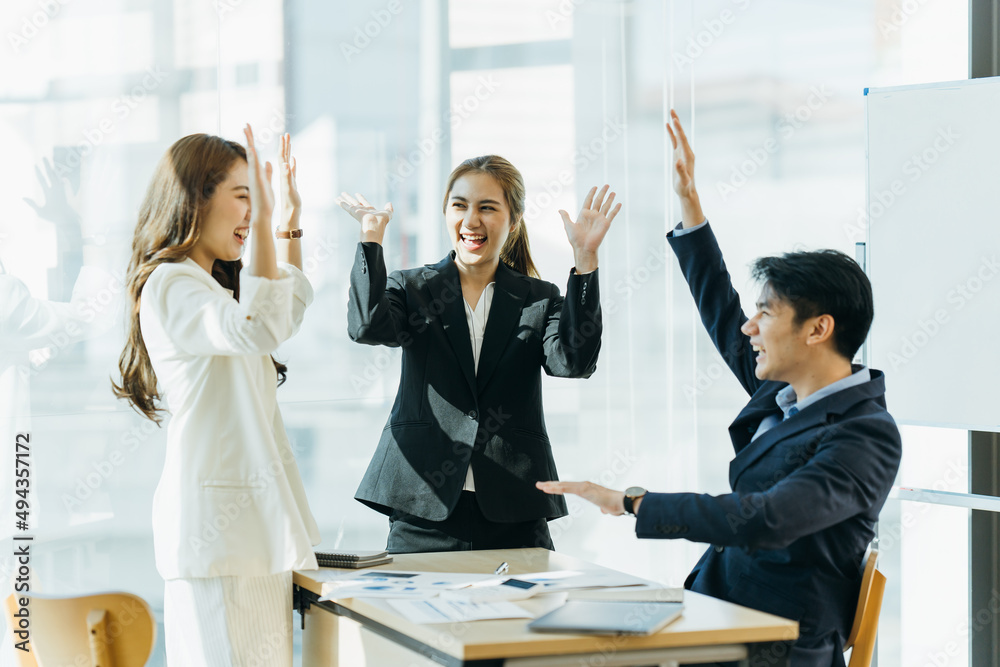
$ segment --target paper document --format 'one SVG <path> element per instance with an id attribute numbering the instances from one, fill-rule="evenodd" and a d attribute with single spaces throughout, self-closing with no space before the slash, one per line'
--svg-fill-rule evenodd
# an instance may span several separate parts
<path id="1" fill-rule="evenodd" d="M 565 570 L 559 571 L 542 572 L 516 575 L 518 579 L 542 584 L 546 591 L 564 591 L 580 589 L 640 586 L 653 587 L 660 587 L 660 584 L 628 574 L 609 570 L 605 571 L 578 571 Z"/>
<path id="2" fill-rule="evenodd" d="M 487 602 L 470 602 L 435 598 L 423 600 L 393 599 L 388 601 L 394 610 L 411 622 L 425 624 L 504 619 L 532 619 L 532 615 L 513 603 L 505 601 Z"/>
<path id="3" fill-rule="evenodd" d="M 322 593 L 321 600 L 355 597 L 435 597 L 440 591 L 463 588 L 474 584 L 497 583 L 498 577 L 489 574 L 413 572 L 378 570 L 363 572 L 348 572 L 324 570 L 309 574 L 313 579 L 322 583 Z"/>

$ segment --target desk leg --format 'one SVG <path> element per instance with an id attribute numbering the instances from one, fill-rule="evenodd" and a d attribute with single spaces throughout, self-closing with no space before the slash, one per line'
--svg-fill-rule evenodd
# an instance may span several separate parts
<path id="1" fill-rule="evenodd" d="M 748 645 L 748 655 L 747 659 L 739 663 L 741 667 L 789 667 L 790 652 L 793 642 L 769 642 Z"/>
<path id="2" fill-rule="evenodd" d="M 302 667 L 383 667 L 387 665 L 395 665 L 405 667 L 440 667 L 435 662 L 376 634 L 350 619 L 342 617 L 314 605 L 306 610 L 302 641 Z"/>
<path id="3" fill-rule="evenodd" d="M 339 617 L 317 606 L 310 606 L 304 613 L 304 626 L 302 638 L 302 645 L 303 667 L 339 667 Z"/>

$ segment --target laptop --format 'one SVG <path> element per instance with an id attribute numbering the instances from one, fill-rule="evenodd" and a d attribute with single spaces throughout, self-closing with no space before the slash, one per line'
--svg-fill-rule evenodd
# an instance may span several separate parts
<path id="1" fill-rule="evenodd" d="M 534 632 L 599 635 L 630 635 L 643 636 L 655 633 L 682 615 L 684 604 L 672 602 L 569 600 L 562 606 L 528 624 L 528 628 Z"/>

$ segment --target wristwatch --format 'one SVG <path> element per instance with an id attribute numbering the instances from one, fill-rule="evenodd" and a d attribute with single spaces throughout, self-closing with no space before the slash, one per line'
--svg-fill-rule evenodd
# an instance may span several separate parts
<path id="1" fill-rule="evenodd" d="M 628 514 L 635 516 L 635 513 L 633 509 L 634 501 L 646 495 L 647 491 L 644 487 L 632 486 L 625 490 L 623 503 L 625 512 Z"/>
<path id="2" fill-rule="evenodd" d="M 300 228 L 284 231 L 277 228 L 275 232 L 275 237 L 278 239 L 284 239 L 288 240 L 301 238 L 303 235 L 303 230 Z"/>

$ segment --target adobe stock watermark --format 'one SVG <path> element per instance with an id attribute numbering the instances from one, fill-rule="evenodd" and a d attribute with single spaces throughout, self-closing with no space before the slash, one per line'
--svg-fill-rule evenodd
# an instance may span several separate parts
<path id="1" fill-rule="evenodd" d="M 733 166 L 729 178 L 725 181 L 716 181 L 716 189 L 723 202 L 747 184 L 752 177 L 776 154 L 780 152 L 783 141 L 787 141 L 827 103 L 833 95 L 824 83 L 817 86 L 812 86 L 806 100 L 791 112 L 784 114 L 778 124 L 778 135 L 768 137 L 761 145 L 746 150 L 747 158 L 738 164 Z"/>
<path id="2" fill-rule="evenodd" d="M 935 504 L 921 502 L 916 502 L 912 505 L 918 509 L 914 511 L 907 509 L 901 513 L 900 519 L 890 524 L 880 519 L 878 526 L 878 546 L 881 553 L 886 554 L 902 542 L 905 530 L 913 527 Z M 967 461 L 960 459 L 948 460 L 947 468 L 939 478 L 932 483 L 931 489 L 937 491 L 945 491 L 955 488 L 955 485 L 968 479 L 968 468 Z"/>
<path id="3" fill-rule="evenodd" d="M 308 256 L 303 259 L 302 266 L 302 273 L 308 277 L 313 275 L 318 269 L 323 264 L 336 255 L 336 252 L 339 246 L 336 239 L 331 236 L 325 235 L 319 237 Z"/>
<path id="4" fill-rule="evenodd" d="M 60 324 L 47 337 L 48 345 L 32 351 L 29 355 L 30 364 L 18 366 L 18 372 L 25 378 L 35 377 L 46 369 L 51 361 L 73 345 L 112 325 L 110 319 L 117 309 L 121 295 L 125 289 L 125 275 L 120 272 L 114 274 L 108 274 L 110 278 L 104 287 L 87 294 L 86 298 L 81 297 L 72 302 L 75 307 L 74 316 L 66 316 Z"/>
<path id="5" fill-rule="evenodd" d="M 194 534 L 188 534 L 188 545 L 196 555 L 214 543 L 233 526 L 241 520 L 244 512 L 256 506 L 263 493 L 274 484 L 278 475 L 283 474 L 286 465 L 294 465 L 296 457 L 295 445 L 291 442 L 287 448 L 279 447 L 278 459 L 273 459 L 265 466 L 254 471 L 245 480 L 245 486 L 217 486 L 226 500 L 216 504 L 214 516 L 204 518 Z M 208 485 L 201 488 L 213 488 Z"/>
<path id="6" fill-rule="evenodd" d="M 674 51 L 673 56 L 674 63 L 678 68 L 689 67 L 709 49 L 713 46 L 724 33 L 728 27 L 735 23 L 739 15 L 731 9 L 726 8 L 721 10 L 716 17 L 703 20 L 701 29 L 690 34 L 683 51 Z M 732 4 L 741 12 L 749 8 L 752 0 L 732 0 Z"/>
<path id="7" fill-rule="evenodd" d="M 629 302 L 634 294 L 640 290 L 668 265 L 669 261 L 666 253 L 666 249 L 662 247 L 649 246 L 645 259 L 629 269 L 625 276 L 616 281 L 612 289 L 613 293 L 620 296 L 625 303 Z M 621 304 L 618 297 L 612 296 L 602 302 L 602 309 L 612 315 L 616 314 Z"/>
<path id="8" fill-rule="evenodd" d="M 503 427 L 514 415 L 506 412 L 501 404 L 495 407 L 489 407 L 485 412 L 484 417 L 477 426 L 476 436 L 472 447 L 460 441 L 455 441 L 452 446 L 452 454 L 456 456 L 460 464 L 456 465 L 455 460 L 447 458 L 442 462 L 438 470 L 424 470 L 422 476 L 429 485 L 436 489 L 442 488 L 448 479 L 458 473 L 465 474 L 468 466 L 464 465 L 471 460 L 473 447 L 484 447 Z"/>
<path id="9" fill-rule="evenodd" d="M 984 288 L 1000 271 L 1000 264 L 995 255 L 983 256 L 978 267 L 968 278 L 954 285 L 945 296 L 948 306 L 936 309 L 929 319 L 918 319 L 917 327 L 912 333 L 902 336 L 896 350 L 889 353 L 887 358 L 894 371 L 907 364 L 941 332 L 951 320 L 952 314 L 961 310 L 980 294 Z"/>
<path id="10" fill-rule="evenodd" d="M 479 109 L 481 104 L 487 100 L 503 84 L 491 74 L 478 77 L 477 85 L 471 94 L 451 105 L 448 111 L 443 114 L 442 123 L 428 134 L 417 141 L 412 149 L 406 153 L 397 156 L 394 169 L 386 174 L 385 181 L 388 188 L 397 188 L 408 178 L 414 174 L 420 166 L 436 153 L 446 137 L 444 129 L 445 124 L 454 130 Z"/>
<path id="11" fill-rule="evenodd" d="M 376 380 L 382 375 L 394 356 L 396 348 L 406 348 L 413 344 L 415 335 L 422 334 L 444 312 L 448 305 L 462 298 L 461 284 L 457 280 L 446 282 L 444 288 L 438 296 L 409 314 L 405 322 L 399 322 L 400 330 L 391 343 L 382 343 L 374 359 L 370 359 L 361 374 L 353 374 L 350 380 L 355 391 L 359 396 Z"/>
<path id="12" fill-rule="evenodd" d="M 877 26 L 882 37 L 885 38 L 895 32 L 899 32 L 902 28 L 919 9 L 926 4 L 928 0 L 903 0 L 902 3 L 892 5 L 892 10 L 888 19 L 880 18 L 877 22 Z"/>
<path id="13" fill-rule="evenodd" d="M 117 447 L 101 460 L 91 463 L 92 470 L 77 478 L 72 494 L 64 493 L 59 497 L 66 509 L 72 512 L 81 508 L 127 460 L 129 454 L 133 453 L 141 445 L 160 429 L 154 422 L 144 419 L 141 424 L 130 429 L 121 436 Z"/>
<path id="14" fill-rule="evenodd" d="M 38 9 L 22 18 L 17 32 L 11 31 L 7 33 L 8 40 L 15 54 L 19 53 L 40 31 L 48 25 L 50 21 L 59 15 L 65 5 L 69 4 L 70 0 L 37 0 Z"/>
<path id="15" fill-rule="evenodd" d="M 275 631 L 263 637 L 257 638 L 257 645 L 250 653 L 246 663 L 250 667 L 265 667 L 283 662 L 282 654 L 286 652 L 291 653 L 291 635 L 283 632 Z"/>
<path id="16" fill-rule="evenodd" d="M 255 142 L 258 145 L 270 144 L 275 138 L 285 133 L 287 128 L 288 120 L 294 118 L 294 115 L 286 113 L 285 111 L 276 107 L 273 107 L 270 115 L 266 121 L 253 127 Z"/>
<path id="17" fill-rule="evenodd" d="M 632 470 L 638 460 L 637 456 L 633 452 L 618 449 L 614 451 L 614 456 L 609 465 L 596 476 L 589 481 L 607 488 L 615 488 L 621 478 Z M 570 530 L 579 516 L 590 513 L 591 506 L 589 502 L 581 500 L 568 503 L 568 515 L 553 523 L 549 523 L 549 530 L 553 541 L 561 537 Z"/>
<path id="18" fill-rule="evenodd" d="M 355 26 L 353 33 L 353 38 L 351 42 L 340 41 L 339 47 L 342 55 L 347 63 L 349 63 L 371 45 L 391 23 L 395 17 L 403 11 L 403 4 L 401 0 L 389 0 L 385 8 L 371 11 L 371 18 L 362 26 Z"/>
<path id="19" fill-rule="evenodd" d="M 147 68 L 146 72 L 138 84 L 112 102 L 109 114 L 100 119 L 94 126 L 82 132 L 83 139 L 73 146 L 63 160 L 54 164 L 55 174 L 68 177 L 82 163 L 82 159 L 93 151 L 115 132 L 120 123 L 124 122 L 167 78 L 168 73 L 155 66 Z"/>
<path id="20" fill-rule="evenodd" d="M 947 667 L 953 659 L 966 653 L 969 643 L 968 636 L 990 629 L 1000 610 L 1000 592 L 992 588 L 990 598 L 986 605 L 970 615 L 969 619 L 963 619 L 953 631 L 952 638 L 942 646 L 940 651 L 929 651 L 926 655 L 926 660 L 923 667 Z"/>
<path id="21" fill-rule="evenodd" d="M 573 160 L 573 165 L 577 173 L 582 171 L 602 157 L 610 145 L 623 136 L 626 126 L 623 120 L 615 118 L 607 119 L 598 134 L 589 141 L 578 145 Z M 525 218 L 536 218 L 544 208 L 551 206 L 557 197 L 574 183 L 574 171 L 565 168 L 557 174 L 557 178 L 543 184 L 544 190 L 527 200 L 525 207 Z"/>
<path id="22" fill-rule="evenodd" d="M 118 611 L 114 617 L 109 617 L 105 632 L 99 634 L 94 632 L 88 637 L 90 644 L 89 651 L 78 653 L 71 663 L 64 664 L 85 665 L 92 664 L 93 656 L 92 652 L 96 648 L 94 644 L 102 644 L 109 647 L 117 641 L 138 619 L 146 617 L 146 611 L 141 603 L 136 600 L 129 600 L 118 608 Z"/>
<path id="23" fill-rule="evenodd" d="M 574 12 L 585 0 L 561 0 L 558 6 L 554 10 L 550 9 L 546 11 L 544 16 L 551 30 L 555 30 L 561 24 L 571 19 Z"/>
<path id="24" fill-rule="evenodd" d="M 693 403 L 695 399 L 706 391 L 718 380 L 731 370 L 729 363 L 743 355 L 752 354 L 748 338 L 744 337 L 734 342 L 729 349 L 721 352 L 721 359 L 714 360 L 707 368 L 698 370 L 692 383 L 685 384 L 682 392 L 689 403 Z"/>
<path id="25" fill-rule="evenodd" d="M 951 126 L 938 128 L 930 144 L 920 152 L 913 154 L 901 164 L 901 174 L 907 179 L 899 178 L 893 179 L 886 188 L 873 190 L 870 195 L 869 212 L 859 206 L 854 224 L 845 226 L 845 234 L 850 241 L 865 236 L 866 231 L 891 208 L 902 197 L 908 192 L 911 185 L 917 183 L 932 166 L 956 144 L 960 136 Z"/>
<path id="26" fill-rule="evenodd" d="M 370 387 L 372 383 L 379 379 L 394 360 L 400 356 L 399 348 L 380 346 L 373 357 L 369 358 L 362 371 L 351 375 L 350 381 L 355 393 L 360 395 Z"/>

